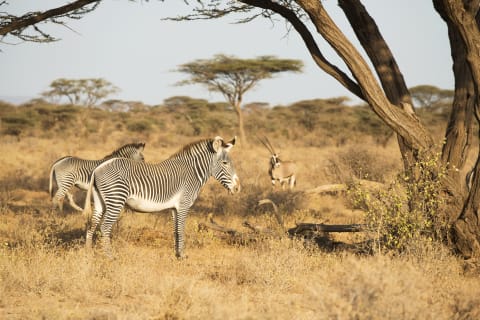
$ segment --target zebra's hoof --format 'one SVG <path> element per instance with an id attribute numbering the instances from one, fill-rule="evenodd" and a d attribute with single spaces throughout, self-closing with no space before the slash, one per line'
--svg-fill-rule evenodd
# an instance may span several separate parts
<path id="1" fill-rule="evenodd" d="M 175 255 L 177 259 L 178 261 L 179 259 L 179 261 L 187 259 L 188 256 L 184 254 L 177 254 Z"/>

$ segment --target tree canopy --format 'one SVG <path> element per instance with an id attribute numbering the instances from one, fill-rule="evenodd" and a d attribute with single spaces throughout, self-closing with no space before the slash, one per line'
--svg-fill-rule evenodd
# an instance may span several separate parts
<path id="1" fill-rule="evenodd" d="M 93 106 L 99 101 L 114 93 L 119 91 L 119 89 L 106 80 L 101 78 L 83 79 L 67 79 L 61 78 L 53 81 L 50 85 L 51 90 L 42 93 L 42 96 L 55 100 L 59 100 L 65 97 L 71 104 L 78 105 L 83 105 L 89 107 Z"/>
<path id="2" fill-rule="evenodd" d="M 441 103 L 451 103 L 453 99 L 454 94 L 453 90 L 443 89 L 438 88 L 434 86 L 428 85 L 418 85 L 409 89 L 416 106 L 420 107 L 431 108 L 436 106 Z"/>
<path id="3" fill-rule="evenodd" d="M 180 65 L 177 71 L 188 74 L 190 78 L 186 80 L 179 82 L 180 85 L 193 84 L 198 84 L 205 85 L 209 91 L 213 91 L 220 92 L 232 106 L 235 110 L 237 114 L 239 122 L 239 128 L 241 140 L 245 143 L 247 139 L 244 128 L 241 106 L 243 97 L 246 92 L 254 87 L 262 80 L 270 78 L 281 72 L 302 72 L 303 64 L 300 60 L 286 59 L 281 59 L 271 56 L 263 56 L 252 59 L 242 59 L 231 56 L 223 55 L 217 55 L 211 59 L 203 59 Z"/>

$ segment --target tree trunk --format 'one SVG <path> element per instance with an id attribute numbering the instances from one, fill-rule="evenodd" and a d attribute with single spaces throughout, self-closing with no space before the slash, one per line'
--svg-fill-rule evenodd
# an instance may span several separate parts
<path id="1" fill-rule="evenodd" d="M 388 100 L 394 105 L 402 109 L 416 121 L 420 121 L 415 114 L 410 93 L 400 70 L 391 51 L 380 32 L 375 22 L 359 0 L 339 0 L 339 5 L 344 12 L 358 39 L 365 50 L 375 69 Z M 397 135 L 399 145 L 404 164 L 404 168 L 406 172 L 411 173 L 412 166 L 418 159 L 415 158 L 415 152 L 408 145 L 402 136 Z"/>
<path id="2" fill-rule="evenodd" d="M 241 109 L 242 98 L 238 98 L 238 100 L 233 102 L 232 104 L 234 108 L 237 115 L 238 121 L 238 126 L 240 137 L 241 145 L 245 146 L 246 144 L 247 146 L 247 140 L 244 127 L 244 120 L 243 113 Z"/>
<path id="3" fill-rule="evenodd" d="M 480 49 L 478 45 L 480 42 L 480 36 L 479 25 L 477 19 L 479 5 L 478 1 L 460 1 L 434 0 L 434 4 L 436 9 L 447 22 L 450 32 L 450 39 L 453 49 L 458 37 L 464 43 L 456 49 L 452 55 L 456 62 L 458 62 L 457 68 L 461 68 L 462 60 L 468 64 L 474 89 L 473 102 L 476 108 L 475 112 L 478 116 L 478 104 L 480 100 Z M 474 170 L 474 175 L 471 189 L 460 216 L 453 225 L 452 232 L 452 238 L 458 250 L 463 256 L 467 258 L 480 256 L 480 226 L 479 222 L 480 204 L 480 159 L 477 155 L 477 159 Z M 455 85 L 457 90 L 461 83 Z M 461 112 L 458 112 L 458 116 L 461 117 Z M 460 80 L 457 76 L 454 80 Z M 457 70 L 454 65 L 454 71 Z"/>
<path id="4" fill-rule="evenodd" d="M 371 71 L 368 65 L 356 49 L 348 40 L 331 19 L 320 1 L 314 0 L 297 0 L 298 3 L 307 13 L 320 34 L 334 49 L 346 64 L 357 81 L 367 102 L 375 113 L 390 127 L 403 138 L 408 148 L 416 150 L 424 149 L 429 150 L 433 144 L 433 139 L 419 122 L 407 112 L 402 109 L 396 107 L 388 100 Z"/>
<path id="5" fill-rule="evenodd" d="M 449 172 L 453 179 L 460 181 L 465 180 L 460 177 L 459 172 L 464 166 L 466 160 L 473 135 L 473 119 L 475 103 L 475 91 L 473 83 L 472 74 L 466 59 L 466 48 L 461 36 L 452 21 L 446 15 L 441 1 L 434 1 L 435 8 L 439 14 L 447 24 L 451 50 L 451 54 L 453 61 L 453 69 L 455 81 L 455 91 L 452 109 L 446 131 L 445 140 L 445 144 L 442 151 L 442 163 L 448 166 L 451 172 Z"/>

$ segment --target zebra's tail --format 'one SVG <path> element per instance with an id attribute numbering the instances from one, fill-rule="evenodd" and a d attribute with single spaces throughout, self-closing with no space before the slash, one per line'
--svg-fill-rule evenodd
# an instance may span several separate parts
<path id="1" fill-rule="evenodd" d="M 55 164 L 57 163 L 54 163 L 51 167 L 50 171 L 49 180 L 49 190 L 50 198 L 52 199 L 54 195 L 53 188 L 53 182 L 55 171 L 54 173 Z"/>
<path id="2" fill-rule="evenodd" d="M 87 191 L 87 194 L 85 199 L 85 203 L 83 211 L 83 216 L 84 216 L 89 219 L 91 215 L 92 210 L 91 207 L 91 202 L 92 190 L 94 187 L 94 183 L 95 177 L 94 173 L 92 173 Z"/>

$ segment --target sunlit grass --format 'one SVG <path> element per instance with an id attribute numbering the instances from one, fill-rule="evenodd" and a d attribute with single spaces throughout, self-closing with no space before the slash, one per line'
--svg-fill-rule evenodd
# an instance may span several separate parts
<path id="1" fill-rule="evenodd" d="M 92 159 L 99 158 L 127 141 L 118 133 L 116 138 L 95 140 L 52 140 L 29 137 L 19 140 L 1 140 L 0 175 L 0 319 L 336 319 L 480 319 L 480 279 L 465 269 L 465 263 L 439 245 L 432 243 L 410 254 L 399 256 L 359 254 L 349 250 L 326 250 L 311 242 L 276 235 L 245 242 L 230 241 L 225 235 L 199 229 L 198 225 L 212 212 L 216 222 L 244 233 L 252 232 L 241 225 L 245 221 L 274 230 L 278 225 L 270 206 L 257 207 L 257 200 L 267 197 L 275 200 L 284 216 L 286 227 L 294 227 L 296 222 L 362 223 L 364 215 L 361 211 L 353 210 L 342 194 L 304 196 L 301 191 L 325 184 L 336 183 L 341 178 L 331 165 L 333 161 L 340 165 L 345 175 L 354 173 L 347 162 L 340 163 L 340 158 L 349 152 L 349 146 L 320 148 L 295 147 L 286 141 L 281 144 L 283 157 L 299 162 L 298 187 L 292 192 L 273 189 L 267 176 L 268 154 L 262 147 L 254 145 L 248 149 L 234 149 L 232 153 L 243 187 L 242 194 L 231 196 L 215 181 L 210 181 L 204 188 L 187 221 L 186 234 L 186 252 L 189 258 L 179 261 L 174 258 L 171 219 L 168 211 L 155 215 L 125 211 L 113 233 L 114 260 L 105 259 L 98 242 L 91 253 L 84 250 L 85 217 L 67 209 L 65 214 L 51 212 L 47 191 L 49 166 L 56 158 L 70 154 Z M 385 168 L 384 179 L 393 174 L 400 159 L 394 146 L 381 147 L 366 143 L 364 147 L 375 155 L 375 168 Z M 160 148 L 157 136 L 149 136 L 145 151 L 147 161 L 160 161 L 179 148 L 175 143 Z M 354 243 L 364 240 L 362 234 L 331 235 L 333 240 Z"/>

